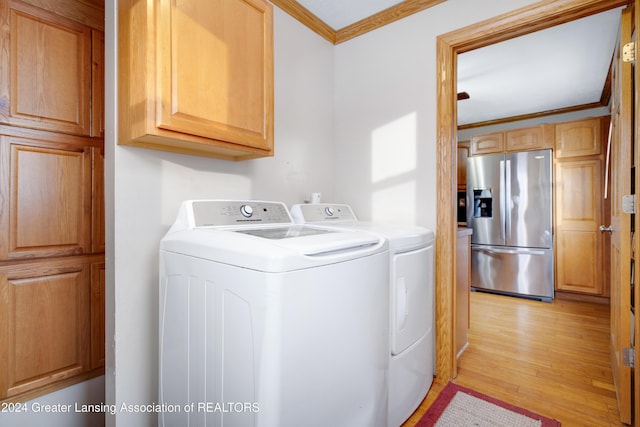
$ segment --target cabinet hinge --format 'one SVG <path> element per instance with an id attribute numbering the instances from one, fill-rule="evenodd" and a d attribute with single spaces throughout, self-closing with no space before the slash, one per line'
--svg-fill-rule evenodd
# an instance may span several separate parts
<path id="1" fill-rule="evenodd" d="M 622 352 L 622 362 L 624 366 L 627 366 L 631 368 L 634 368 L 635 364 L 635 356 L 634 349 L 632 348 L 624 348 Z"/>
<path id="2" fill-rule="evenodd" d="M 636 213 L 635 202 L 635 194 L 631 195 L 624 195 L 622 198 L 622 209 L 623 213 L 630 214 L 634 214 Z"/>
<path id="3" fill-rule="evenodd" d="M 635 42 L 628 42 L 630 43 L 626 43 L 623 47 L 622 54 L 622 58 L 623 62 L 634 62 L 635 60 Z"/>

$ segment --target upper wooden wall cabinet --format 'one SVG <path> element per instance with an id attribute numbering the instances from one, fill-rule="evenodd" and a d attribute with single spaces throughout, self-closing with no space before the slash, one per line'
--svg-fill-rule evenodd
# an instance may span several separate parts
<path id="1" fill-rule="evenodd" d="M 585 119 L 558 124 L 556 124 L 555 131 L 555 158 L 570 158 L 574 157 L 598 155 L 601 153 L 602 141 L 607 141 L 603 132 L 606 126 L 601 125 L 604 119 L 600 117 Z"/>
<path id="2" fill-rule="evenodd" d="M 471 155 L 494 154 L 506 152 L 524 151 L 548 148 L 553 148 L 553 129 L 552 125 L 542 125 L 526 128 L 471 136 L 470 147 Z"/>
<path id="3" fill-rule="evenodd" d="M 120 0 L 118 40 L 119 62 L 119 143 L 182 153 L 236 160 L 248 159 L 273 155 L 273 7 L 267 0 L 187 0 L 179 2 L 146 0 Z"/>

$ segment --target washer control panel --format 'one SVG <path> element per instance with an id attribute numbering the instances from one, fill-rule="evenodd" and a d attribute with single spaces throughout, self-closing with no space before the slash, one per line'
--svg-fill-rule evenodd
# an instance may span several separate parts
<path id="1" fill-rule="evenodd" d="M 320 204 L 304 204 L 294 205 L 291 209 L 291 216 L 299 223 L 308 223 L 328 221 L 356 221 L 357 219 L 349 205 L 339 204 L 328 204 L 322 203 Z"/>
<path id="2" fill-rule="evenodd" d="M 195 225 L 197 227 L 225 226 L 257 223 L 258 224 L 291 224 L 292 220 L 286 207 L 283 203 L 278 202 L 260 201 L 249 200 L 249 201 L 240 200 L 236 201 L 222 200 L 204 200 L 202 201 L 194 201 L 191 203 Z"/>

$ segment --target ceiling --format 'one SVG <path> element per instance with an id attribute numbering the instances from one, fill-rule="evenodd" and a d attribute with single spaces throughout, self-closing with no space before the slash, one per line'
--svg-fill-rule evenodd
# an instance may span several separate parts
<path id="1" fill-rule="evenodd" d="M 600 104 L 605 87 L 619 27 L 620 8 L 609 11 L 461 54 L 458 58 L 458 92 L 468 92 L 470 99 L 458 101 L 458 124 L 462 126 L 503 120 L 507 118 L 543 114 L 548 112 Z M 410 2 L 399 0 L 297 0 L 297 2 L 330 27 L 339 30 L 391 7 Z"/>
<path id="2" fill-rule="evenodd" d="M 600 103 L 605 87 L 616 42 L 620 19 L 620 9 L 616 9 L 461 54 L 458 58 L 458 92 L 467 92 L 471 98 L 458 101 L 458 124 L 462 125 L 567 109 L 578 106 L 586 106 Z M 609 99 L 604 99 L 605 106 Z"/>

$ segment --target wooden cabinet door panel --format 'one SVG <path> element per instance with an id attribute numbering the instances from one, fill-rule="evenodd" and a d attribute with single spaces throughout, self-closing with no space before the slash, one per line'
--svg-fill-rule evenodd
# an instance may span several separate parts
<path id="1" fill-rule="evenodd" d="M 271 150 L 272 144 L 273 63 L 272 42 L 272 6 L 263 0 L 211 0 L 197 1 L 163 2 L 160 8 L 159 44 L 168 48 L 159 50 L 160 102 L 157 106 L 160 128 Z"/>
<path id="2" fill-rule="evenodd" d="M 0 13 L 8 20 L 7 31 L 1 34 L 3 40 L 8 43 L 9 55 L 2 55 L 0 65 L 2 76 L 0 87 L 0 121 L 8 124 L 53 131 L 84 135 L 90 135 L 91 38 L 91 32 L 89 28 L 59 16 L 20 2 L 3 2 L 0 6 Z"/>
<path id="3" fill-rule="evenodd" d="M 601 153 L 602 139 L 601 118 L 588 119 L 558 124 L 556 126 L 556 137 L 555 142 L 556 154 L 556 158 L 562 158 L 584 156 L 598 155 Z"/>
<path id="4" fill-rule="evenodd" d="M 557 275 L 558 289 L 597 295 L 602 294 L 602 287 L 603 279 L 602 275 L 600 242 L 597 234 L 590 231 L 561 230 L 557 232 L 557 250 L 558 254 L 556 271 Z"/>
<path id="5" fill-rule="evenodd" d="M 88 252 L 91 220 L 90 214 L 91 204 L 91 160 L 89 147 L 63 148 L 55 144 L 18 138 L 4 136 L 0 138 L 1 154 L 6 159 L 0 163 L 8 165 L 2 178 L 8 198 L 4 203 L 0 227 L 5 230 L 7 238 L 0 243 L 0 259 L 15 259 L 78 254 Z"/>
<path id="6" fill-rule="evenodd" d="M 602 193 L 601 168 L 601 160 L 596 159 L 581 161 L 557 162 L 556 167 L 556 226 L 575 230 L 596 231 L 601 224 L 602 216 L 600 197 Z"/>
<path id="7" fill-rule="evenodd" d="M 470 147 L 471 155 L 490 154 L 504 152 L 505 147 L 504 142 L 504 132 L 498 132 L 496 133 L 481 135 L 473 135 L 470 142 Z"/>
<path id="8" fill-rule="evenodd" d="M 0 376 L 0 398 L 13 396 L 78 374 L 89 369 L 88 351 L 89 335 L 89 305 L 88 270 L 82 266 L 59 269 L 54 266 L 41 265 L 33 270 L 18 274 L 14 278 L 9 274 L 0 274 L 0 309 L 4 314 L 2 329 L 3 347 L 0 351 L 1 370 L 5 374 Z"/>
<path id="9" fill-rule="evenodd" d="M 540 125 L 536 127 L 532 127 L 509 131 L 506 132 L 506 151 L 522 151 L 545 148 L 544 143 L 543 129 Z"/>

